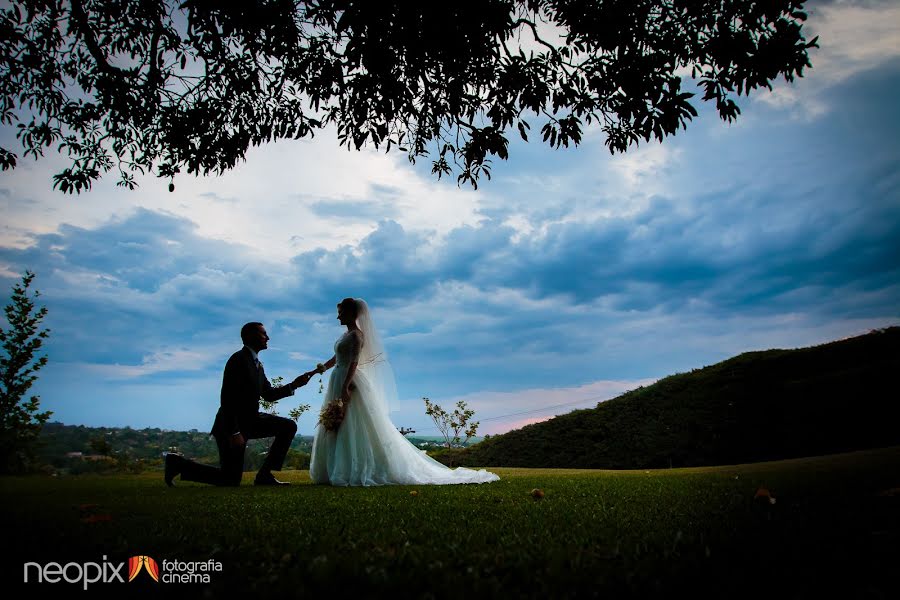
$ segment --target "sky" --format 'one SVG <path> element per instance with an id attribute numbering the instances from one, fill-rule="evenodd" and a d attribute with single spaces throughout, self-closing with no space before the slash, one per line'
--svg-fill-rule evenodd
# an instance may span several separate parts
<path id="1" fill-rule="evenodd" d="M 332 129 L 310 139 L 251 148 L 246 161 L 221 177 L 178 176 L 171 194 L 166 180 L 145 177 L 135 192 L 116 187 L 112 174 L 81 195 L 64 195 L 52 189 L 52 176 L 67 164 L 54 153 L 0 174 L 0 286 L 5 298 L 27 268 L 35 273 L 40 305 L 48 307 L 47 364 L 33 389 L 54 419 L 69 424 L 208 430 L 217 412 L 224 361 L 241 346 L 239 328 L 247 321 L 263 321 L 272 339 L 261 357 L 269 376 L 289 379 L 329 358 L 341 330 L 334 305 L 347 295 L 367 299 L 397 378 L 399 400 L 391 406 L 391 420 L 422 435 L 439 434 L 424 411 L 423 396 L 447 408 L 463 399 L 480 420 L 479 435 L 495 434 L 597 403 L 669 375 L 702 367 L 746 351 L 810 346 L 900 323 L 900 2 L 810 2 L 804 33 L 821 38 L 805 77 L 741 99 L 742 116 L 729 125 L 697 98 L 698 117 L 676 136 L 611 157 L 599 132 L 589 131 L 579 148 L 558 150 L 511 135 L 510 159 L 493 163 L 493 178 L 474 189 L 432 177 L 428 160 L 412 166 L 403 154 L 342 149 Z M 314 407 L 299 420 L 299 433 L 312 435 L 322 398 L 317 379 L 277 406 L 281 415 L 301 403 Z M 15 132 L 4 129 L 0 137 L 8 148 Z"/>

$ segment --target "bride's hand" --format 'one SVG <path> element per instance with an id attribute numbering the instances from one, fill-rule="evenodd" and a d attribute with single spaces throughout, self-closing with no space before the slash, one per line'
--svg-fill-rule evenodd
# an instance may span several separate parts
<path id="1" fill-rule="evenodd" d="M 350 402 L 351 393 L 349 388 L 344 388 L 341 392 L 340 398 L 343 403 L 346 404 Z"/>

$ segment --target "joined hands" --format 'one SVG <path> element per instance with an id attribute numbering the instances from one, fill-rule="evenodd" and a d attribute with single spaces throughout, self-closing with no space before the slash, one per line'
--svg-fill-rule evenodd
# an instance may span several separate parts
<path id="1" fill-rule="evenodd" d="M 293 380 L 290 384 L 291 388 L 294 390 L 307 384 L 312 377 L 316 374 L 316 371 L 310 371 L 300 375 Z"/>

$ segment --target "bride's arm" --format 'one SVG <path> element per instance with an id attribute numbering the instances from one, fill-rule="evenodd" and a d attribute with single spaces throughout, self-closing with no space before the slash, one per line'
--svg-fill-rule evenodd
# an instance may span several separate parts
<path id="1" fill-rule="evenodd" d="M 353 386 L 353 378 L 359 362 L 355 360 L 348 366 L 347 374 L 341 389 L 341 398 L 344 403 L 349 403 L 351 395 L 351 389 Z"/>
<path id="2" fill-rule="evenodd" d="M 358 362 L 354 361 L 349 366 L 347 373 L 341 392 L 341 398 L 344 403 L 349 403 L 351 394 L 350 390 L 353 384 L 352 380 L 358 364 Z"/>
<path id="3" fill-rule="evenodd" d="M 352 361 L 349 365 L 346 376 L 341 389 L 341 398 L 343 402 L 348 403 L 350 400 L 350 391 L 353 384 L 353 378 L 358 365 L 359 354 L 362 344 L 361 335 L 358 331 L 354 337 L 355 343 L 353 350 L 354 359 Z"/>
<path id="4" fill-rule="evenodd" d="M 324 363 L 318 363 L 314 369 L 308 372 L 311 377 L 316 374 L 323 373 L 334 366 L 336 362 L 336 357 L 332 356 L 329 360 Z"/>

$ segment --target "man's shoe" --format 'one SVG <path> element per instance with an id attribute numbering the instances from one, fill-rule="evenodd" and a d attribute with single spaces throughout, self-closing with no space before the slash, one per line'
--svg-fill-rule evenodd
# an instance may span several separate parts
<path id="1" fill-rule="evenodd" d="M 290 483 L 277 480 L 270 472 L 267 474 L 257 474 L 256 479 L 255 477 L 254 485 L 263 486 L 271 486 L 290 485 Z"/>
<path id="2" fill-rule="evenodd" d="M 181 474 L 181 470 L 182 460 L 181 456 L 173 453 L 167 453 L 165 457 L 165 466 L 164 477 L 166 485 L 170 487 L 174 486 L 173 481 L 174 477 Z"/>

